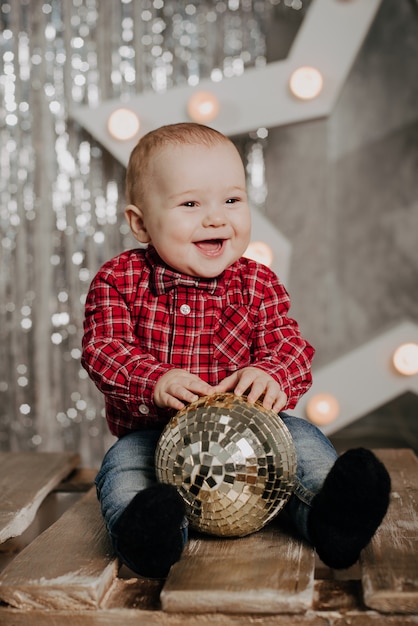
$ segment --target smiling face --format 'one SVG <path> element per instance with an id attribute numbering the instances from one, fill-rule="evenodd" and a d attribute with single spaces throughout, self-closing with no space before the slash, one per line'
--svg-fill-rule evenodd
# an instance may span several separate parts
<path id="1" fill-rule="evenodd" d="M 173 144 L 159 149 L 153 156 L 147 168 L 146 184 L 140 206 L 129 205 L 125 213 L 134 236 L 142 243 L 151 243 L 165 263 L 179 272 L 193 276 L 207 278 L 217 276 L 244 254 L 249 242 L 251 222 L 246 190 L 245 173 L 241 159 L 235 147 L 228 139 L 210 145 L 194 144 Z"/>

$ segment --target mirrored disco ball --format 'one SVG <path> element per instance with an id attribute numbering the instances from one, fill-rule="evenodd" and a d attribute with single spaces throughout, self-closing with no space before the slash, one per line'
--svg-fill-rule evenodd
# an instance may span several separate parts
<path id="1" fill-rule="evenodd" d="M 296 454 L 290 434 L 280 417 L 272 411 L 264 409 L 260 403 L 252 404 L 230 393 L 201 398 L 176 414 L 164 430 L 157 445 L 156 456 L 156 473 L 159 481 L 175 485 L 185 501 L 190 525 L 194 529 L 217 536 L 243 536 L 258 530 L 271 520 L 285 504 L 291 495 L 296 471 Z"/>

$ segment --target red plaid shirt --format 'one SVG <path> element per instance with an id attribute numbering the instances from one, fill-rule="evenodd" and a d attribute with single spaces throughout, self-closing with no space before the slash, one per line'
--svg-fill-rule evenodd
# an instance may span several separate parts
<path id="1" fill-rule="evenodd" d="M 87 297 L 84 330 L 82 364 L 105 397 L 107 421 L 111 432 L 118 437 L 139 429 L 163 427 L 174 411 L 157 408 L 153 401 L 154 387 L 159 378 L 170 369 L 181 368 L 196 374 L 211 385 L 216 385 L 229 374 L 250 365 L 263 369 L 277 380 L 288 399 L 287 408 L 292 408 L 311 385 L 310 365 L 315 350 L 301 337 L 297 323 L 287 316 L 290 303 L 288 294 L 273 272 L 266 267 L 246 258 L 241 258 L 215 279 L 201 279 L 177 273 L 164 265 L 153 247 L 147 250 L 137 249 L 124 252 L 104 265 L 93 280 Z"/>

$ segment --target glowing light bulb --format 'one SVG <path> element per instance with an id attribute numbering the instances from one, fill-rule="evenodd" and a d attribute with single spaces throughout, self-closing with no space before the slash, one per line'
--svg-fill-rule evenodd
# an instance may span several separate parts
<path id="1" fill-rule="evenodd" d="M 190 118 L 194 121 L 200 123 L 205 123 L 214 119 L 219 114 L 219 103 L 216 97 L 211 92 L 199 91 L 191 96 L 188 102 L 187 111 Z"/>
<path id="2" fill-rule="evenodd" d="M 339 404 L 336 398 L 330 394 L 324 393 L 322 394 L 318 394 L 314 396 L 308 401 L 306 409 L 307 416 L 311 422 L 319 426 L 328 424 L 334 421 L 338 417 L 340 410 Z"/>
<path id="3" fill-rule="evenodd" d="M 393 355 L 393 363 L 396 370 L 401 374 L 407 376 L 418 374 L 418 343 L 404 343 L 398 347 Z"/>
<path id="4" fill-rule="evenodd" d="M 297 97 L 304 100 L 309 100 L 318 96 L 322 89 L 323 85 L 323 79 L 321 73 L 315 68 L 307 66 L 303 66 L 293 72 L 290 78 L 290 83 L 289 83 L 291 92 Z"/>
<path id="5" fill-rule="evenodd" d="M 126 108 L 119 108 L 112 112 L 108 119 L 107 127 L 111 136 L 120 141 L 125 141 L 133 138 L 138 133 L 140 126 L 140 122 L 138 117 L 134 111 Z"/>
<path id="6" fill-rule="evenodd" d="M 249 258 L 270 267 L 273 262 L 273 253 L 270 247 L 265 243 L 261 241 L 254 241 L 249 244 L 244 254 L 244 257 Z"/>

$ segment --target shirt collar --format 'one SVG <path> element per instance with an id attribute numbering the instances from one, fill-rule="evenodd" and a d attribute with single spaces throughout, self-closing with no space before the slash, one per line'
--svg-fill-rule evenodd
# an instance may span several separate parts
<path id="1" fill-rule="evenodd" d="M 146 252 L 146 258 L 151 267 L 150 284 L 156 295 L 161 295 L 180 285 L 197 289 L 201 289 L 213 295 L 220 292 L 222 280 L 221 277 L 217 277 L 208 279 L 195 277 L 178 272 L 172 269 L 163 262 L 154 248 L 150 246 Z"/>

